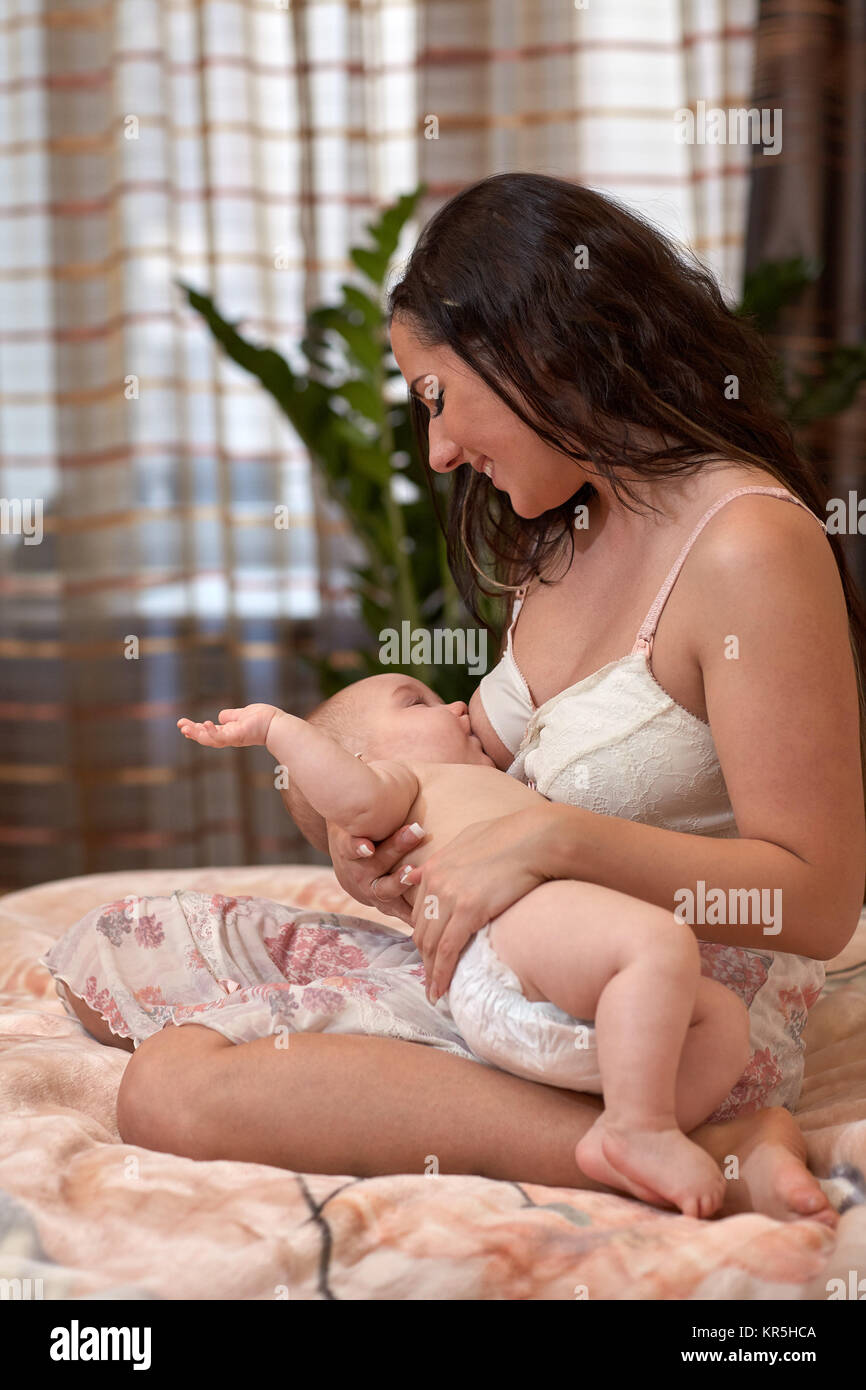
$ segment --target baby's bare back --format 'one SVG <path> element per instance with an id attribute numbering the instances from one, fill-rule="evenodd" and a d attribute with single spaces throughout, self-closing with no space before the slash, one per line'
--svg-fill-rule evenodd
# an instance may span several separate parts
<path id="1" fill-rule="evenodd" d="M 465 828 L 477 822 L 505 816 L 537 804 L 545 799 L 536 791 L 496 768 L 484 765 L 418 762 L 403 759 L 416 775 L 421 789 L 406 819 L 410 823 L 416 821 L 422 825 L 426 833 L 424 841 L 405 855 L 395 873 L 404 862 L 419 865 L 453 839 Z"/>

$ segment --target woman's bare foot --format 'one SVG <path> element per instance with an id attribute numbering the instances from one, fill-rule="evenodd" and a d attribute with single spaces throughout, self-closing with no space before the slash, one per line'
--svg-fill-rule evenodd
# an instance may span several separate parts
<path id="1" fill-rule="evenodd" d="M 726 1178 L 726 1197 L 721 1216 L 745 1212 L 756 1212 L 784 1221 L 812 1218 L 834 1229 L 840 1220 L 815 1177 L 808 1170 L 805 1140 L 793 1116 L 782 1107 L 772 1107 L 722 1123 L 706 1124 L 693 1131 L 689 1136 L 717 1162 Z M 737 1176 L 728 1176 L 732 1158 L 736 1160 Z"/>
<path id="2" fill-rule="evenodd" d="M 724 1178 L 716 1162 L 676 1127 L 629 1129 L 612 1122 L 608 1112 L 604 1112 L 576 1147 L 576 1156 L 581 1170 L 596 1180 L 627 1191 L 643 1200 L 662 1205 L 672 1204 L 691 1217 L 709 1218 L 721 1207 L 726 1195 Z"/>

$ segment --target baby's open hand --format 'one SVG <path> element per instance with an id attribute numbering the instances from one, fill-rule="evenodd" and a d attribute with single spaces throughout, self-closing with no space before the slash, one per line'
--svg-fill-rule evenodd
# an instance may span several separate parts
<path id="1" fill-rule="evenodd" d="M 272 718 L 278 712 L 277 707 L 267 704 L 251 704 L 238 709 L 225 709 L 219 712 L 219 727 L 210 720 L 198 723 L 186 718 L 179 719 L 177 726 L 184 736 L 204 746 L 219 748 L 264 745 Z"/>

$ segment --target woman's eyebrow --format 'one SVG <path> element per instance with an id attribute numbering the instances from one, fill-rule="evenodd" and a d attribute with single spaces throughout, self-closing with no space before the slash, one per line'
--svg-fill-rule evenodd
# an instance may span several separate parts
<path id="1" fill-rule="evenodd" d="M 425 393 L 423 396 L 418 394 L 415 390 L 416 383 L 422 380 L 432 382 L 436 382 L 438 390 L 438 378 L 432 373 L 427 372 L 419 375 L 409 384 L 409 392 L 417 397 L 416 398 L 422 401 L 428 401 L 433 398 Z"/>

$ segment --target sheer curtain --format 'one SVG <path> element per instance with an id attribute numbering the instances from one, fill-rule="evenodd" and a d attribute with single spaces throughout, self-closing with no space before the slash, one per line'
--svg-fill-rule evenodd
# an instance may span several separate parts
<path id="1" fill-rule="evenodd" d="M 179 714 L 206 717 L 221 706 L 269 698 L 303 714 L 319 695 L 302 654 L 353 647 L 365 639 L 346 567 L 357 545 L 337 509 L 325 499 L 303 447 L 255 382 L 223 359 L 175 281 L 212 293 L 224 314 L 301 366 L 296 347 L 305 311 L 355 273 L 346 255 L 375 210 L 424 179 L 431 185 L 400 254 L 435 207 L 465 183 L 507 168 L 535 168 L 608 190 L 693 245 L 735 291 L 742 261 L 749 151 L 675 143 L 672 113 L 700 98 L 723 105 L 747 104 L 751 77 L 753 4 L 641 0 L 580 6 L 560 0 L 336 0 L 332 3 L 231 0 L 118 0 L 114 4 L 12 0 L 0 24 L 0 649 L 4 670 L 0 701 L 0 886 L 119 868 L 317 859 L 283 812 L 262 750 L 213 756 L 184 742 L 174 727 Z M 290 530 L 273 526 L 278 504 L 290 507 Z"/>
<path id="2" fill-rule="evenodd" d="M 578 180 L 614 196 L 692 248 L 708 263 L 731 296 L 740 290 L 752 151 L 748 145 L 678 142 L 676 114 L 685 109 L 751 107 L 756 0 L 500 0 L 429 0 L 420 6 L 419 113 L 438 116 L 438 136 L 422 145 L 422 168 L 436 203 L 473 180 L 509 168 L 522 168 Z"/>

